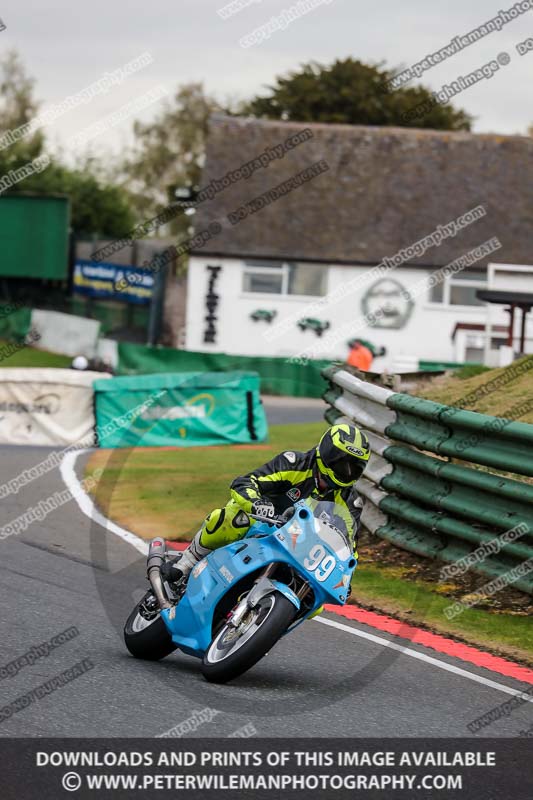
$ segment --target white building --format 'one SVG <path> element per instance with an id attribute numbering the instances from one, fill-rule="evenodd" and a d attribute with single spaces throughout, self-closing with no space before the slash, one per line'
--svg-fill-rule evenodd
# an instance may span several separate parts
<path id="1" fill-rule="evenodd" d="M 375 362 L 377 368 L 416 368 L 419 360 L 444 362 L 483 361 L 488 307 L 475 295 L 478 290 L 494 288 L 533 293 L 533 257 L 533 140 L 527 138 L 388 128 L 303 124 L 216 117 L 212 118 L 202 188 L 195 217 L 195 233 L 205 232 L 205 243 L 192 252 L 188 278 L 186 349 L 235 354 L 345 358 L 349 338 L 364 338 L 387 349 L 387 356 Z M 490 306 L 491 348 L 507 344 L 509 317 L 503 306 Z M 527 326 L 525 352 L 533 352 L 533 315 Z M 513 347 L 518 349 L 521 319 L 515 314 Z M 508 269 L 487 269 L 490 264 L 508 264 Z M 489 352 L 488 359 L 497 362 L 498 354 Z"/>

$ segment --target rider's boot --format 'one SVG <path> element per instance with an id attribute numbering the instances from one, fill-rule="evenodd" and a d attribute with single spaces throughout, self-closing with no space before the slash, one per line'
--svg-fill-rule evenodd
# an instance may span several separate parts
<path id="1" fill-rule="evenodd" d="M 181 581 L 188 578 L 193 567 L 211 551 L 200 544 L 201 529 L 194 537 L 189 546 L 182 555 L 175 558 L 164 563 L 161 568 L 161 573 L 164 579 L 173 583 Z"/>

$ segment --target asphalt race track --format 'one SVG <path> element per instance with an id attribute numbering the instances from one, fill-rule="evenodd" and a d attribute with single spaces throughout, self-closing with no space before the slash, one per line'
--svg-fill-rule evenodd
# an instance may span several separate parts
<path id="1" fill-rule="evenodd" d="M 250 723 L 259 736 L 287 736 L 468 737 L 467 723 L 511 698 L 506 692 L 377 643 L 316 621 L 309 621 L 277 645 L 263 661 L 235 683 L 224 686 L 209 685 L 201 678 L 196 660 L 176 653 L 158 664 L 138 661 L 129 656 L 122 642 L 122 625 L 144 583 L 144 559 L 133 547 L 88 518 L 73 499 L 21 533 L 0 541 L 1 667 L 74 625 L 80 635 L 0 681 L 1 708 L 84 659 L 91 658 L 94 668 L 0 722 L 1 736 L 158 736 L 207 707 L 218 712 L 191 735 L 206 737 L 225 737 Z M 2 526 L 65 486 L 58 467 L 2 501 Z M 44 459 L 49 452 L 42 448 L 0 447 L 0 485 Z M 530 685 L 400 639 L 395 640 L 409 648 L 518 692 L 528 689 Z M 533 705 L 527 702 L 481 731 L 479 736 L 516 736 L 533 722 Z M 356 630 L 391 639 L 390 635 L 330 614 L 324 616 Z M 83 469 L 83 455 L 77 461 L 78 473 Z"/>
<path id="2" fill-rule="evenodd" d="M 290 397 L 262 396 L 262 401 L 269 424 L 283 424 L 298 423 L 321 422 L 326 426 L 324 419 L 324 401 L 318 398 L 302 398 Z"/>

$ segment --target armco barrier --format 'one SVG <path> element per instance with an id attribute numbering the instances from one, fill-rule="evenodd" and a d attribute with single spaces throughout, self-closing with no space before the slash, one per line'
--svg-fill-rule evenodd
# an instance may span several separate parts
<path id="1" fill-rule="evenodd" d="M 285 358 L 231 355 L 223 353 L 209 353 L 148 346 L 126 343 L 119 343 L 119 356 L 118 371 L 120 375 L 136 375 L 163 372 L 171 372 L 250 371 L 258 373 L 261 379 L 261 393 L 301 397 L 321 397 L 326 386 L 320 372 L 332 361 L 310 361 L 304 365 L 291 363 Z"/>
<path id="2" fill-rule="evenodd" d="M 411 552 L 453 563 L 521 523 L 519 536 L 512 541 L 491 546 L 492 553 L 471 567 L 474 571 L 494 577 L 504 575 L 533 557 L 533 485 L 443 459 L 448 457 L 525 476 L 533 476 L 533 425 L 511 421 L 450 407 L 369 384 L 340 367 L 325 368 L 322 374 L 331 384 L 324 396 L 329 405 L 326 417 L 330 423 L 345 417 L 355 422 L 368 433 L 373 452 L 365 476 L 358 482 L 358 489 L 367 498 L 362 521 L 370 531 Z M 521 569 L 523 573 L 511 585 L 533 595 L 533 570 Z"/>

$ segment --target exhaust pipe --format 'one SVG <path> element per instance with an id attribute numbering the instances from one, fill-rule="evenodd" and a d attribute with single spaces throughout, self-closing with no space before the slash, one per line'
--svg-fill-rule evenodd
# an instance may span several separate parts
<path id="1" fill-rule="evenodd" d="M 150 541 L 147 563 L 147 576 L 161 609 L 173 608 L 165 594 L 160 571 L 166 555 L 166 546 L 164 540 L 157 538 Z"/>

